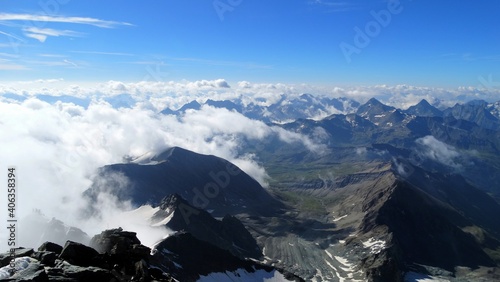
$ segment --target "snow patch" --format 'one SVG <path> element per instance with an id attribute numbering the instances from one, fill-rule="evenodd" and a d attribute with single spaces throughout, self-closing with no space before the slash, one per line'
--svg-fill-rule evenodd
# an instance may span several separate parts
<path id="1" fill-rule="evenodd" d="M 342 265 L 340 268 L 345 271 L 348 272 L 353 272 L 354 270 L 354 265 L 350 263 L 349 262 L 348 260 L 342 257 L 336 256 L 334 256 L 337 261 Z"/>
<path id="2" fill-rule="evenodd" d="M 281 273 L 275 270 L 271 272 L 267 272 L 264 270 L 258 270 L 252 273 L 250 273 L 243 269 L 239 269 L 233 272 L 227 271 L 223 273 L 211 273 L 206 276 L 202 276 L 196 281 L 201 282 L 219 282 L 250 281 L 277 282 L 286 282 L 290 281 L 285 278 Z"/>
<path id="3" fill-rule="evenodd" d="M 427 275 L 413 272 L 408 272 L 405 276 L 404 278 L 404 282 L 450 282 L 450 280 L 440 278 Z"/>
<path id="4" fill-rule="evenodd" d="M 36 260 L 29 257 L 21 257 L 19 258 L 15 258 L 14 261 L 14 267 L 12 268 L 10 265 L 5 266 L 1 268 L 0 269 L 0 280 L 2 280 L 7 279 L 11 277 L 10 273 L 12 270 L 14 268 L 14 269 L 16 273 L 25 269 L 28 268 L 29 264 L 33 262 L 36 262 Z"/>
<path id="5" fill-rule="evenodd" d="M 158 162 L 160 161 L 152 161 L 152 159 L 156 156 L 155 153 L 151 152 L 148 152 L 144 154 L 131 161 L 131 163 L 133 163 L 141 165 L 155 165 L 160 163 L 164 161 Z"/>
<path id="6" fill-rule="evenodd" d="M 372 254 L 377 254 L 381 252 L 382 250 L 386 248 L 386 242 L 382 240 L 377 240 L 372 237 L 368 241 L 362 242 L 364 248 L 370 248 Z"/>
<path id="7" fill-rule="evenodd" d="M 150 205 L 144 205 L 134 210 L 125 212 L 125 214 L 132 215 L 130 216 L 138 217 L 144 219 L 148 219 L 152 217 L 160 208 L 158 207 L 154 208 Z"/>
<path id="8" fill-rule="evenodd" d="M 173 217 L 175 212 L 172 212 L 171 214 L 162 220 L 151 225 L 154 227 L 164 226 L 165 225 L 170 222 L 170 221 Z"/>
<path id="9" fill-rule="evenodd" d="M 341 217 L 335 218 L 332 220 L 335 222 L 337 222 L 348 216 L 349 215 L 345 215 L 343 216 L 339 216 Z"/>

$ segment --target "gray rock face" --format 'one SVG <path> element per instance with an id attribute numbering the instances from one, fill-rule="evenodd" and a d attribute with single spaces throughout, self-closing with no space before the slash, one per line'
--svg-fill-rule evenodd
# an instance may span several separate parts
<path id="1" fill-rule="evenodd" d="M 63 248 L 63 247 L 57 244 L 48 241 L 44 243 L 38 248 L 38 251 L 43 251 L 52 252 L 58 255 L 62 252 Z"/>
<path id="2" fill-rule="evenodd" d="M 277 270 L 273 267 L 267 266 L 248 260 L 244 260 L 234 256 L 230 253 L 211 244 L 197 239 L 188 233 L 180 232 L 165 239 L 156 246 L 151 261 L 164 271 L 172 274 L 173 277 L 180 281 L 197 281 L 201 276 L 205 276 L 215 272 L 222 273 L 230 273 L 240 270 L 251 273 L 262 270 L 268 273 L 272 273 Z M 284 272 L 288 281 L 305 281 L 300 278 L 292 274 Z M 248 281 L 243 276 L 241 281 Z"/>
<path id="3" fill-rule="evenodd" d="M 474 123 L 483 128 L 491 130 L 500 130 L 500 123 L 499 119 L 492 114 L 488 109 L 488 103 L 484 101 L 480 100 L 476 100 L 463 104 L 456 104 L 455 106 L 444 111 L 444 114 L 448 116 L 452 116 L 457 119 L 469 121 Z"/>
<path id="4" fill-rule="evenodd" d="M 92 248 L 76 242 L 68 241 L 65 245 L 59 257 L 59 258 L 67 261 L 71 264 L 84 267 L 92 265 L 92 260 L 99 254 L 96 250 Z"/>
<path id="5" fill-rule="evenodd" d="M 198 239 L 215 245 L 222 249 L 230 251 L 234 255 L 242 258 L 249 257 L 258 259 L 263 255 L 255 240 L 242 223 L 236 218 L 230 215 L 226 215 L 221 221 L 214 218 L 207 212 L 192 206 L 180 196 L 175 194 L 164 198 L 160 205 L 160 210 L 153 216 L 153 220 L 159 221 L 170 216 L 171 218 L 166 226 L 175 231 L 186 231 Z"/>
<path id="6" fill-rule="evenodd" d="M 174 281 L 172 277 L 176 277 L 178 281 L 194 281 L 201 275 L 208 275 L 214 272 L 234 271 L 241 268 L 250 273 L 260 270 L 270 278 L 277 269 L 259 264 L 252 261 L 238 258 L 229 253 L 207 242 L 201 241 L 187 234 L 170 237 L 159 243 L 160 247 L 155 250 L 155 255 L 151 255 L 148 247 L 141 245 L 134 232 L 124 231 L 120 228 L 107 230 L 93 237 L 92 243 L 100 252 L 90 247 L 70 241 L 66 243 L 59 256 L 50 250 L 59 251 L 59 246 L 50 242 L 46 242 L 38 249 L 42 250 L 34 253 L 32 249 L 16 249 L 16 268 L 14 275 L 8 275 L 2 267 L 0 271 L 0 280 L 20 282 L 25 281 L 63 281 L 67 282 L 82 281 Z M 291 274 L 286 274 L 290 281 L 304 281 Z M 241 281 L 247 281 L 242 276 Z M 2 258 L 7 256 L 3 253 Z M 175 253 L 174 256 L 167 255 Z M 179 268 L 181 264 L 185 266 Z"/>
<path id="7" fill-rule="evenodd" d="M 140 241 L 136 236 L 136 232 L 129 232 L 125 231 L 121 228 L 104 231 L 100 234 L 93 237 L 90 242 L 90 245 L 100 253 L 106 253 L 114 255 L 129 255 L 134 252 L 134 246 L 136 249 L 140 245 Z M 149 254 L 148 248 L 142 253 L 145 255 Z"/>

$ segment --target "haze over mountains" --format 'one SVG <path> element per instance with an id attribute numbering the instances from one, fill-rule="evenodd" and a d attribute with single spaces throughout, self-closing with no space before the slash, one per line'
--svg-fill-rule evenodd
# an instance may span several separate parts
<path id="1" fill-rule="evenodd" d="M 126 95 L 106 103 L 93 101 L 83 107 L 66 102 L 53 102 L 41 97 L 1 103 L 14 120 L 26 115 L 40 118 L 38 122 L 26 123 L 24 128 L 12 131 L 28 152 L 38 151 L 25 161 L 19 158 L 20 166 L 32 162 L 34 177 L 54 173 L 54 179 L 36 184 L 42 187 L 52 186 L 54 193 L 49 197 L 40 192 L 30 196 L 21 191 L 22 198 L 48 216 L 38 218 L 38 230 L 45 228 L 44 221 L 61 230 L 74 230 L 58 244 L 63 245 L 66 239 L 87 241 L 105 229 L 123 227 L 125 231 L 132 231 L 156 253 L 146 259 L 145 269 L 159 268 L 173 277 L 197 280 L 211 273 L 225 273 L 234 278 L 245 269 L 246 273 L 269 277 L 294 275 L 312 281 L 398 281 L 436 277 L 449 280 L 495 281 L 499 274 L 500 232 L 497 217 L 500 211 L 500 138 L 499 103 L 476 100 L 446 106 L 439 100 L 423 100 L 403 109 L 385 104 L 374 98 L 358 102 L 350 98 L 332 98 L 307 94 L 294 96 L 279 95 L 270 103 L 249 102 L 242 97 L 235 99 L 199 99 L 186 102 L 178 107 L 158 110 L 144 109 Z M 240 257 L 241 264 L 231 265 L 225 260 L 215 261 L 207 270 L 188 264 L 195 250 L 184 252 L 174 246 L 198 245 L 204 255 L 224 252 L 225 258 Z M 27 238 L 28 247 L 36 247 L 55 236 L 45 232 L 42 238 Z M 44 151 L 56 159 L 47 166 Z M 68 266 L 50 266 L 62 268 L 65 275 L 71 272 Z M 248 257 L 268 266 L 252 265 Z M 61 201 L 59 208 L 48 205 L 52 201 Z M 106 267 L 91 260 L 93 265 L 107 271 Z M 71 215 L 60 210 L 72 211 L 78 220 Z M 36 185 L 27 179 L 25 185 Z M 50 219 L 61 219 L 66 225 Z"/>

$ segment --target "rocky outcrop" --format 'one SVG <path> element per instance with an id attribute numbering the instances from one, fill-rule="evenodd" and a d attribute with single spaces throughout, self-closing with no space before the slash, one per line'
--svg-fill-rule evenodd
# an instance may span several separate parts
<path id="1" fill-rule="evenodd" d="M 210 214 L 204 210 L 199 209 L 192 206 L 180 196 L 175 194 L 165 197 L 160 204 L 160 210 L 153 215 L 152 222 L 165 222 L 168 217 L 168 222 L 164 223 L 168 228 L 177 231 L 186 231 L 198 239 L 213 244 L 222 249 L 230 251 L 234 255 L 243 258 L 249 257 L 258 259 L 263 255 L 255 240 L 242 223 L 236 218 L 230 215 L 226 215 L 221 221 L 216 219 Z"/>
<path id="2" fill-rule="evenodd" d="M 249 277 L 273 277 L 277 275 L 291 281 L 304 281 L 292 274 L 280 271 L 273 267 L 262 265 L 253 261 L 239 258 L 229 252 L 207 242 L 199 240 L 187 233 L 183 232 L 170 236 L 159 243 L 152 252 L 149 248 L 141 244 L 134 232 L 128 232 L 118 228 L 104 231 L 91 239 L 91 247 L 71 241 L 66 242 L 64 247 L 47 241 L 39 247 L 37 252 L 32 249 L 16 249 L 14 253 L 15 257 L 15 263 L 14 275 L 10 274 L 11 268 L 10 263 L 12 258 L 9 253 L 0 254 L 1 267 L 0 272 L 0 280 L 21 282 L 22 281 L 36 281 L 40 282 L 53 281 L 174 281 L 174 277 L 179 281 L 197 281 L 200 277 L 213 275 L 217 278 L 217 273 L 231 273 L 237 281 L 248 281 L 245 275 Z M 234 219 L 229 218 L 230 225 L 239 225 Z"/>
<path id="3" fill-rule="evenodd" d="M 93 238 L 91 242 L 94 248 L 72 241 L 67 241 L 64 247 L 51 242 L 45 242 L 35 251 L 31 249 L 16 249 L 15 256 L 16 271 L 14 275 L 8 277 L 9 281 L 153 281 L 170 281 L 169 275 L 161 272 L 149 264 L 150 251 L 148 247 L 141 245 L 134 232 L 127 232 L 120 229 L 106 230 Z M 10 268 L 9 263 L 12 257 L 8 254 L 1 254 L 0 258 L 4 271 L 0 273 L 7 273 Z"/>
<path id="4" fill-rule="evenodd" d="M 166 272 L 171 273 L 173 277 L 180 281 L 196 281 L 202 276 L 206 276 L 212 273 L 245 273 L 250 274 L 260 270 L 269 273 L 277 271 L 275 268 L 248 260 L 244 260 L 236 257 L 229 252 L 221 249 L 209 243 L 197 239 L 188 233 L 181 232 L 167 238 L 157 245 L 153 251 L 152 263 L 156 265 Z M 301 278 L 289 273 L 283 275 L 290 281 L 303 281 Z M 243 276 L 241 281 L 246 281 Z"/>
<path id="5" fill-rule="evenodd" d="M 498 259 L 491 250 L 500 250 L 499 232 L 500 224 L 494 215 L 500 213 L 500 207 L 493 199 L 483 192 L 471 186 L 461 176 L 434 174 L 413 166 L 411 175 L 403 177 L 395 173 L 386 175 L 384 185 L 374 185 L 364 197 L 363 209 L 365 213 L 360 229 L 361 233 L 351 244 L 356 241 L 367 242 L 368 238 L 383 238 L 384 248 L 368 254 L 360 261 L 370 281 L 403 281 L 403 272 L 421 265 L 431 266 L 454 274 L 457 265 L 474 269 L 481 267 L 494 267 L 498 265 Z"/>

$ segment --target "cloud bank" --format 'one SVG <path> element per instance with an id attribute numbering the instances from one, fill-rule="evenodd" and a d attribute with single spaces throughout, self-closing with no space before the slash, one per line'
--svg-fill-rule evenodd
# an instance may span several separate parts
<path id="1" fill-rule="evenodd" d="M 241 150 L 243 142 L 258 142 L 272 137 L 278 138 L 284 142 L 300 142 L 313 151 L 321 152 L 324 148 L 305 136 L 275 127 L 271 127 L 262 122 L 249 119 L 238 113 L 206 106 L 197 111 L 191 110 L 178 117 L 158 114 L 155 107 L 145 99 L 131 107 L 121 107 L 115 108 L 103 99 L 93 97 L 89 105 L 85 107 L 61 101 L 50 103 L 42 101 L 25 93 L 21 93 L 26 99 L 17 101 L 4 97 L 0 103 L 0 140 L 2 145 L 0 149 L 4 166 L 16 166 L 18 174 L 17 218 L 21 219 L 31 213 L 33 209 L 39 209 L 49 218 L 55 217 L 69 225 L 78 227 L 92 236 L 103 230 L 121 226 L 138 232 L 138 238 L 149 243 L 165 235 L 165 231 L 147 229 L 138 222 L 124 221 L 122 212 L 132 209 L 131 203 L 120 203 L 110 194 L 102 194 L 95 208 L 102 211 L 99 216 L 86 221 L 78 217 L 80 211 L 90 208 L 80 195 L 92 184 L 92 178 L 97 168 L 109 164 L 122 162 L 126 156 L 140 156 L 148 152 L 160 152 L 170 146 L 178 146 L 201 153 L 215 155 L 230 160 L 264 185 L 267 175 L 254 156 L 246 154 Z M 99 185 L 127 188 L 127 180 L 115 176 L 113 184 L 102 183 Z M 6 248 L 6 237 L 0 237 L 0 246 Z M 51 84 L 59 81 L 40 81 L 35 84 Z M 8 206 L 3 196 L 0 205 Z M 37 232 L 20 230 L 17 232 Z"/>
<path id="2" fill-rule="evenodd" d="M 429 135 L 422 138 L 420 138 L 415 141 L 418 145 L 422 146 L 421 154 L 427 158 L 458 170 L 463 166 L 459 163 L 461 155 L 454 147 L 447 144 L 438 140 L 433 136 Z"/>
<path id="3" fill-rule="evenodd" d="M 291 98 L 297 98 L 304 93 L 333 98 L 347 97 L 362 103 L 373 97 L 377 98 L 384 103 L 398 108 L 405 109 L 425 99 L 435 106 L 443 108 L 452 106 L 456 103 L 463 103 L 471 100 L 482 99 L 488 102 L 494 102 L 500 99 L 500 88 L 470 87 L 463 87 L 451 89 L 402 85 L 384 85 L 341 87 L 321 87 L 304 84 L 260 83 L 253 83 L 248 81 L 230 82 L 223 79 L 191 81 L 166 81 L 148 80 L 137 82 L 110 81 L 99 83 L 77 83 L 69 82 L 59 79 L 52 83 L 47 83 L 55 79 L 13 82 L 0 84 L 0 94 L 15 94 L 29 97 L 38 94 L 53 95 L 57 96 L 68 95 L 88 98 L 103 97 L 121 94 L 130 94 L 137 102 L 147 103 L 158 111 L 168 107 L 172 109 L 176 109 L 193 100 L 204 101 L 209 98 L 213 100 L 232 100 L 239 99 L 245 104 L 254 103 L 260 105 L 269 105 L 278 102 L 283 94 Z M 154 73 L 153 78 L 159 76 Z"/>

